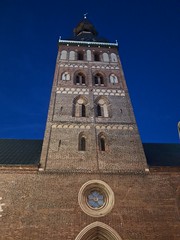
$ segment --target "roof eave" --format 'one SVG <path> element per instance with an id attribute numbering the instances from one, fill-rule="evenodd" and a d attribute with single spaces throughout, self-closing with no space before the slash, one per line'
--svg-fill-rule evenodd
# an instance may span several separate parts
<path id="1" fill-rule="evenodd" d="M 59 44 L 63 44 L 76 45 L 80 45 L 95 46 L 103 46 L 114 47 L 118 47 L 118 42 L 116 41 L 115 43 L 99 42 L 83 41 L 79 41 L 67 40 L 63 40 L 59 39 Z"/>

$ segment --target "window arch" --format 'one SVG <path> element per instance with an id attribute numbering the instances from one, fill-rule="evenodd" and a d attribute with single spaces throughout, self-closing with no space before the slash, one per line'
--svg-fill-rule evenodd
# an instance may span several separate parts
<path id="1" fill-rule="evenodd" d="M 65 50 L 64 49 L 61 53 L 60 59 L 62 60 L 66 60 L 67 58 L 67 51 Z"/>
<path id="2" fill-rule="evenodd" d="M 83 96 L 79 96 L 75 98 L 73 102 L 73 116 L 76 117 L 87 117 L 87 108 L 88 103 L 87 99 Z"/>
<path id="3" fill-rule="evenodd" d="M 115 84 L 117 84 L 118 83 L 118 79 L 116 75 L 115 74 L 111 74 L 109 78 L 110 82 L 110 83 Z"/>
<path id="4" fill-rule="evenodd" d="M 70 74 L 67 72 L 63 72 L 65 73 L 62 73 L 61 79 L 64 81 L 69 81 L 70 79 Z"/>
<path id="5" fill-rule="evenodd" d="M 110 105 L 109 100 L 105 97 L 99 97 L 95 100 L 96 112 L 96 117 L 110 117 L 111 113 L 110 115 Z"/>
<path id="6" fill-rule="evenodd" d="M 84 74 L 80 72 L 81 73 L 77 73 L 75 76 L 75 85 L 85 85 L 86 83 Z"/>
<path id="7" fill-rule="evenodd" d="M 76 240 L 88 240 L 92 239 L 105 240 L 122 240 L 122 239 L 116 231 L 106 224 L 98 221 L 94 222 L 85 227 L 78 235 L 75 239 Z"/>
<path id="8" fill-rule="evenodd" d="M 115 53 L 111 53 L 111 61 L 113 62 L 117 62 L 117 57 Z"/>
<path id="9" fill-rule="evenodd" d="M 99 86 L 104 86 L 104 79 L 102 75 L 103 74 L 98 73 L 94 75 L 94 85 Z"/>

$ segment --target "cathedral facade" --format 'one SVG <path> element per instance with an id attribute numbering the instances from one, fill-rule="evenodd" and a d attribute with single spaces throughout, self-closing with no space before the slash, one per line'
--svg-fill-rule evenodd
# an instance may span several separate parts
<path id="1" fill-rule="evenodd" d="M 0 227 L 1 231 L 0 239 L 5 240 L 15 239 L 32 240 L 50 239 L 71 240 L 144 240 L 149 239 L 164 240 L 178 240 L 180 236 L 179 206 L 180 207 L 179 167 L 169 168 L 158 167 L 154 168 L 149 165 L 139 134 L 133 111 L 118 51 L 118 42 L 110 43 L 107 39 L 99 37 L 95 28 L 86 17 L 74 28 L 74 37 L 65 40 L 59 39 L 59 45 L 47 121 L 45 134 L 40 158 L 41 145 L 40 141 L 18 142 L 0 142 L 7 149 L 4 153 L 4 162 L 2 161 L 0 166 Z M 16 145 L 16 149 L 23 149 L 19 158 L 15 154 L 16 162 L 10 162 L 8 155 L 8 144 L 10 149 Z M 178 156 L 180 156 L 180 148 L 178 147 Z"/>

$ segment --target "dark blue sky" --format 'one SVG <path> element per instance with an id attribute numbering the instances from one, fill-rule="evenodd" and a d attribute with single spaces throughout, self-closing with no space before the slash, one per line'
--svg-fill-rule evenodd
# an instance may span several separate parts
<path id="1" fill-rule="evenodd" d="M 178 142 L 177 123 L 180 119 L 180 81 L 179 77 L 180 59 L 180 0 L 113 0 L 109 1 L 101 0 L 82 1 L 38 0 L 0 0 L 0 7 L 0 130 L 0 138 L 42 139 L 43 137 L 56 59 L 59 35 L 64 39 L 72 35 L 72 30 L 83 17 L 83 13 L 88 12 L 88 19 L 94 24 L 100 35 L 113 42 L 117 39 L 119 43 L 119 51 L 136 118 L 141 136 L 143 142 Z"/>

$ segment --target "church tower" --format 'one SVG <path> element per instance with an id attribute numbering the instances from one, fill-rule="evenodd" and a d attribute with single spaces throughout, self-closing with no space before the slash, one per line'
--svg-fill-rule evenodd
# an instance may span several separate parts
<path id="1" fill-rule="evenodd" d="M 146 162 L 132 108 L 118 52 L 118 43 L 109 43 L 105 38 L 100 38 L 94 26 L 85 17 L 77 26 L 74 30 L 74 37 L 67 40 L 59 40 L 59 47 L 52 91 L 44 140 L 41 162 L 41 167 L 45 170 L 55 170 L 67 172 L 144 172 L 146 168 Z"/>
<path id="2" fill-rule="evenodd" d="M 116 240 L 121 239 L 119 229 L 121 221 L 118 208 L 115 204 L 118 199 L 118 187 L 120 179 L 123 175 L 145 175 L 148 171 L 147 165 L 128 92 L 121 63 L 118 52 L 118 42 L 110 43 L 107 39 L 99 37 L 98 33 L 93 25 L 86 17 L 75 28 L 73 37 L 65 40 L 59 39 L 59 46 L 50 103 L 46 128 L 39 170 L 48 173 L 55 173 L 62 177 L 65 185 L 63 186 L 69 186 L 64 191 L 63 200 L 64 204 L 62 209 L 66 209 L 61 214 L 69 226 L 65 225 L 61 228 L 64 235 L 60 236 L 62 240 L 69 239 L 83 240 L 88 239 L 109 239 Z M 74 200 L 68 210 L 69 193 Z M 70 223 L 70 219 L 77 224 L 73 231 Z M 66 232 L 71 232 L 71 237 L 67 237 Z"/>

